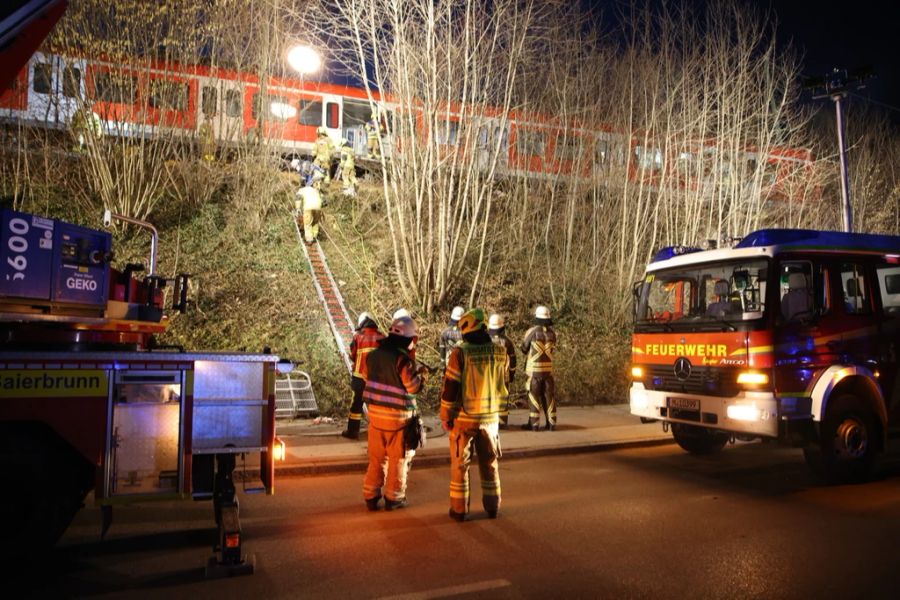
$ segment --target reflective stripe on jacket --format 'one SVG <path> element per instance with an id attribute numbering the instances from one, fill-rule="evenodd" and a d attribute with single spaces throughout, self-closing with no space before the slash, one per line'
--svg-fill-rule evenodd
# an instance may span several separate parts
<path id="1" fill-rule="evenodd" d="M 385 337 L 376 327 L 364 327 L 355 333 L 350 345 L 350 359 L 354 366 L 353 376 L 363 379 L 367 378 L 367 361 L 368 354 L 378 347 L 378 342 Z"/>
<path id="2" fill-rule="evenodd" d="M 385 430 L 398 430 L 404 426 L 416 407 L 415 394 L 421 389 L 423 382 L 421 377 L 416 371 L 416 366 L 405 350 L 385 344 L 389 338 L 379 341 L 379 346 L 367 354 L 367 377 L 363 397 L 364 402 L 369 405 L 369 421 L 372 426 Z"/>
<path id="3" fill-rule="evenodd" d="M 544 325 L 537 325 L 528 330 L 520 349 L 526 356 L 525 374 L 530 375 L 544 373 L 552 373 L 552 356 L 555 350 L 557 342 L 557 336 L 552 326 Z"/>
<path id="4" fill-rule="evenodd" d="M 477 425 L 498 422 L 500 408 L 505 405 L 508 396 L 507 381 L 509 361 L 505 348 L 491 342 L 487 336 L 487 343 L 476 344 L 464 341 L 451 349 L 444 375 L 441 399 L 440 417 L 442 421 Z"/>

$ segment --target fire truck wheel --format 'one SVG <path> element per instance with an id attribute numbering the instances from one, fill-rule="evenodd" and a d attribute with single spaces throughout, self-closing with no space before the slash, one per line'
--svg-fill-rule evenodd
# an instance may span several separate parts
<path id="1" fill-rule="evenodd" d="M 678 423 L 671 423 L 671 430 L 676 443 L 683 449 L 691 454 L 700 455 L 704 455 L 713 454 L 721 450 L 729 440 L 729 434 L 719 431 L 696 426 Z"/>
<path id="2" fill-rule="evenodd" d="M 826 416 L 819 428 L 819 443 L 804 447 L 804 456 L 809 467 L 819 476 L 829 483 L 840 483 L 866 480 L 873 470 L 877 456 L 877 433 L 876 419 L 867 404 L 852 394 L 845 394 L 832 401 L 828 407 Z"/>
<path id="3" fill-rule="evenodd" d="M 10 426 L 0 428 L 0 462 L 6 467 L 5 474 L 14 485 L 14 489 L 3 495 L 0 506 L 6 515 L 11 517 L 4 528 L 4 549 L 24 555 L 34 555 L 50 549 L 61 537 L 82 505 L 84 499 L 93 483 L 94 469 L 66 442 L 38 427 L 22 427 Z"/>

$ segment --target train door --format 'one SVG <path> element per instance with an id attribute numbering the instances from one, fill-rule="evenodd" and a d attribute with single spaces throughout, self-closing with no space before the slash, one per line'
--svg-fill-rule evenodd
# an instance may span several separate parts
<path id="1" fill-rule="evenodd" d="M 499 119 L 482 119 L 477 129 L 475 142 L 476 152 L 475 159 L 478 170 L 483 172 L 490 171 L 493 158 L 496 152 L 496 171 L 504 172 L 508 163 L 508 125 L 503 125 Z"/>
<path id="2" fill-rule="evenodd" d="M 367 156 L 367 141 L 365 128 L 365 124 L 368 120 L 371 113 L 371 107 L 368 101 L 355 99 L 345 99 L 342 106 L 343 110 L 342 128 L 343 138 L 349 141 L 356 156 Z"/>
<path id="3" fill-rule="evenodd" d="M 342 97 L 334 95 L 324 95 L 323 100 L 323 118 L 322 122 L 336 148 L 339 148 L 342 142 L 343 133 L 342 126 Z"/>
<path id="4" fill-rule="evenodd" d="M 201 142 L 236 143 L 241 133 L 243 117 L 243 94 L 239 82 L 210 78 L 202 78 L 200 82 L 200 106 L 198 122 L 198 133 Z"/>
<path id="5" fill-rule="evenodd" d="M 184 405 L 183 400 L 185 387 L 184 372 L 177 370 L 145 371 L 140 370 L 116 371 L 111 402 L 107 448 L 106 481 L 105 491 L 107 497 L 126 496 L 158 496 L 176 494 L 183 490 L 183 442 Z"/>

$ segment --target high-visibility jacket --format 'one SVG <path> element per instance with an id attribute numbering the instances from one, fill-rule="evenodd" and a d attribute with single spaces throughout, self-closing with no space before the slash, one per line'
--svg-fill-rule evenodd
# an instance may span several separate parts
<path id="1" fill-rule="evenodd" d="M 509 359 L 508 375 L 507 382 L 511 382 L 514 377 L 517 365 L 517 361 L 514 344 L 510 338 L 506 336 L 502 329 L 495 330 L 489 329 L 488 332 L 493 342 L 498 345 L 504 348 Z"/>
<path id="2" fill-rule="evenodd" d="M 322 210 L 322 200 L 320 192 L 314 188 L 310 187 L 303 187 L 298 190 L 298 195 L 302 204 L 302 210 L 305 211 Z"/>
<path id="3" fill-rule="evenodd" d="M 316 162 L 323 166 L 329 164 L 334 153 L 334 146 L 330 138 L 326 135 L 317 138 L 314 144 L 313 152 Z"/>
<path id="4" fill-rule="evenodd" d="M 350 359 L 354 366 L 353 375 L 361 379 L 366 379 L 367 375 L 367 355 L 378 347 L 378 342 L 385 337 L 375 326 L 368 326 L 362 328 L 355 333 L 350 345 Z"/>
<path id="5" fill-rule="evenodd" d="M 355 157 L 352 148 L 346 147 L 341 147 L 341 161 L 340 165 L 343 172 L 349 172 L 355 169 Z"/>
<path id="6" fill-rule="evenodd" d="M 552 374 L 552 357 L 557 345 L 557 337 L 552 325 L 536 325 L 527 331 L 520 349 L 526 356 L 525 372 L 527 375 Z"/>
<path id="7" fill-rule="evenodd" d="M 505 348 L 493 343 L 485 332 L 483 344 L 463 341 L 451 349 L 444 374 L 441 398 L 440 419 L 445 422 L 452 422 L 464 426 L 476 426 L 498 422 L 500 409 L 505 406 L 508 394 L 507 381 L 509 361 Z"/>
<path id="8" fill-rule="evenodd" d="M 422 388 L 423 380 L 419 374 L 414 360 L 410 358 L 406 350 L 396 345 L 395 338 L 388 337 L 378 342 L 378 347 L 367 354 L 367 375 L 365 388 L 363 392 L 363 400 L 369 406 L 368 417 L 371 426 L 381 430 L 395 431 L 403 428 L 412 416 L 416 406 L 415 394 Z"/>

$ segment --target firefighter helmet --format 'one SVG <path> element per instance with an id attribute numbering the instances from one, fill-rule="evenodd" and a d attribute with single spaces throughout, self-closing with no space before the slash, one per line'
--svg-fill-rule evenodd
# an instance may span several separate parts
<path id="1" fill-rule="evenodd" d="M 345 139 L 343 139 L 341 145 L 343 147 L 350 148 L 351 146 L 349 140 Z"/>
<path id="2" fill-rule="evenodd" d="M 535 313 L 535 318 L 542 319 L 550 319 L 550 313 L 549 309 L 545 306 L 537 306 Z"/>
<path id="3" fill-rule="evenodd" d="M 496 314 L 491 314 L 488 323 L 488 328 L 494 330 L 503 328 L 505 325 L 505 320 L 503 316 L 495 313 Z"/>
<path id="4" fill-rule="evenodd" d="M 405 317 L 411 317 L 410 313 L 407 309 L 403 308 L 399 308 L 394 312 L 392 316 L 392 320 L 396 321 L 398 319 Z"/>
<path id="5" fill-rule="evenodd" d="M 451 316 L 451 320 L 455 321 L 459 321 L 462 317 L 465 311 L 462 306 L 457 306 L 452 309 Z"/>
<path id="6" fill-rule="evenodd" d="M 394 319 L 390 326 L 389 333 L 398 336 L 408 338 L 415 338 L 417 335 L 417 328 L 415 323 L 411 317 L 406 316 Z"/>
<path id="7" fill-rule="evenodd" d="M 327 131 L 325 127 L 321 126 L 317 128 L 317 134 L 320 138 L 327 135 Z"/>
<path id="8" fill-rule="evenodd" d="M 462 315 L 458 325 L 460 332 L 465 335 L 486 329 L 486 327 L 484 311 L 479 308 L 473 308 Z"/>
<path id="9" fill-rule="evenodd" d="M 366 312 L 362 312 L 358 317 L 357 328 L 361 328 L 365 322 L 370 320 L 374 322 L 370 314 Z"/>

